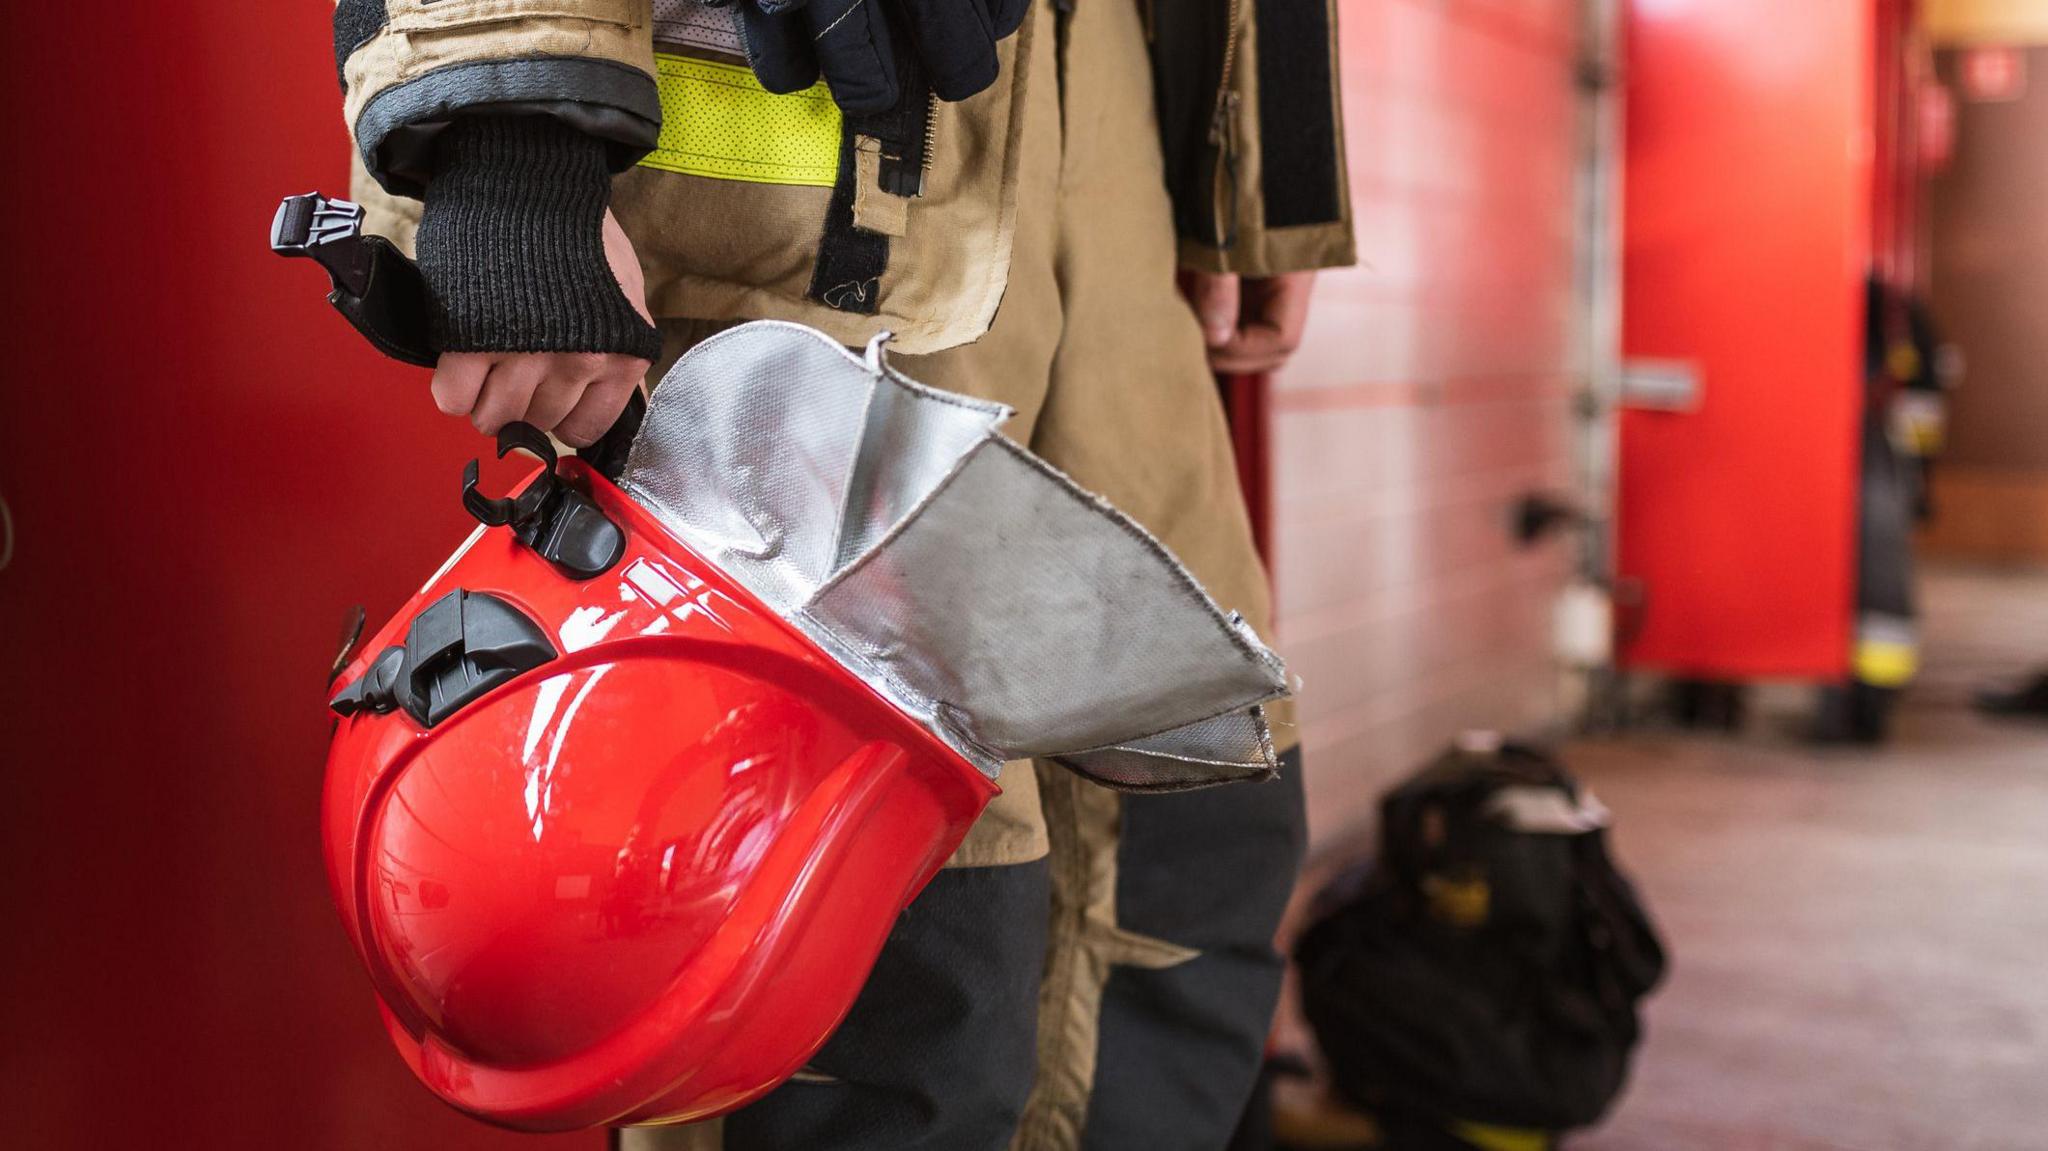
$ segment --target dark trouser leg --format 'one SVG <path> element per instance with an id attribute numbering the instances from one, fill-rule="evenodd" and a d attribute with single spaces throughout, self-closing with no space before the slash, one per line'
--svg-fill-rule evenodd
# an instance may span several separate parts
<path id="1" fill-rule="evenodd" d="M 1000 1151 L 1008 1145 L 1031 1087 L 1038 992 L 1044 954 L 1048 890 L 1048 867 L 1043 860 L 1025 865 L 943 870 L 900 919 L 850 1016 L 800 1077 L 725 1121 L 725 1151 Z"/>
<path id="2" fill-rule="evenodd" d="M 1032 1087 L 1039 987 L 1045 955 L 1049 891 L 1048 864 L 1042 859 L 1023 865 L 944 869 L 900 917 L 864 989 L 844 1023 L 798 1077 L 726 1119 L 687 1126 L 624 1129 L 614 1134 L 619 1151 L 1005 1151 Z"/>
<path id="3" fill-rule="evenodd" d="M 1201 951 L 1194 959 L 1166 968 L 1114 967 L 1103 995 L 1094 1086 L 1082 1144 L 1089 1151 L 1213 1151 L 1226 1145 L 1254 1084 L 1280 986 L 1283 963 L 1271 944 L 1300 862 L 1305 836 L 1299 751 L 1288 753 L 1278 781 L 1167 795 L 1124 797 L 1115 904 L 1119 928 Z"/>

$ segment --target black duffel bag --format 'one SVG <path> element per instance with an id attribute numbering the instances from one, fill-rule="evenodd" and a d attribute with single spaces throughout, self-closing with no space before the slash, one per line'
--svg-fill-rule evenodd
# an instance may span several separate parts
<path id="1" fill-rule="evenodd" d="M 1548 754 L 1528 746 L 1469 737 L 1383 798 L 1381 846 L 1375 863 L 1338 878 L 1319 898 L 1319 914 L 1297 944 L 1303 1003 L 1339 1096 L 1399 1129 L 1421 1124 L 1447 1131 L 1508 1129 L 1555 1134 L 1597 1123 L 1619 1092 L 1640 1033 L 1638 1005 L 1664 974 L 1664 950 L 1634 890 L 1609 859 L 1605 837 L 1607 814 Z"/>

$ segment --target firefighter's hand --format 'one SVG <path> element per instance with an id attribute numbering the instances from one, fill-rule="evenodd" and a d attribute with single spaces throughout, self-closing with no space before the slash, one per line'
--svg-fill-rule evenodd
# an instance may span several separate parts
<path id="1" fill-rule="evenodd" d="M 1315 279 L 1315 272 L 1288 273 L 1268 278 L 1241 279 L 1238 275 L 1182 271 L 1179 286 L 1200 320 L 1212 368 L 1219 373 L 1267 373 L 1282 367 L 1300 345 Z"/>
<path id="2" fill-rule="evenodd" d="M 431 391 L 439 409 L 450 416 L 466 416 L 480 432 L 492 435 L 509 422 L 524 421 L 575 447 L 587 447 L 611 427 L 652 366 L 647 360 L 624 354 L 576 353 L 471 353 L 443 353 L 434 374 Z M 607 211 L 603 230 L 607 259 L 629 303 L 652 323 L 645 301 L 644 278 L 633 247 L 614 217 Z"/>

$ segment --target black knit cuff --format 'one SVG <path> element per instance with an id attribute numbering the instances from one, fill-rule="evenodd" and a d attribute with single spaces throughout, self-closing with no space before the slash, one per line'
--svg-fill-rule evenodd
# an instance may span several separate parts
<path id="1" fill-rule="evenodd" d="M 551 118 L 535 116 L 476 116 L 457 119 L 439 136 L 435 175 L 427 185 L 417 241 L 418 263 L 435 297 L 434 334 L 441 351 L 624 353 L 652 361 L 660 357 L 660 335 L 628 302 L 605 256 L 602 227 L 611 192 L 605 144 Z"/>

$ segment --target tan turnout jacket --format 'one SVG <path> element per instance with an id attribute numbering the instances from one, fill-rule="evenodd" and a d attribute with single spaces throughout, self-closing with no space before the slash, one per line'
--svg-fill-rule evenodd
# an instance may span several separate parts
<path id="1" fill-rule="evenodd" d="M 615 208 L 646 265 L 649 302 L 657 317 L 800 320 L 854 345 L 887 328 L 907 355 L 973 342 L 987 331 L 1007 287 L 1016 216 L 1018 134 L 1027 86 L 1055 81 L 1018 65 L 1013 37 L 996 90 L 961 105 L 928 101 L 892 114 L 842 118 L 824 89 L 775 98 L 752 83 L 728 11 L 689 0 L 339 0 L 336 47 L 358 162 L 357 197 L 373 209 L 373 227 L 408 243 L 438 128 L 463 113 L 553 114 L 610 143 L 618 179 Z M 1335 58 L 1336 0 L 1079 0 L 1138 4 L 1145 18 L 1162 146 L 1184 267 L 1262 275 L 1350 263 L 1352 248 Z"/>

